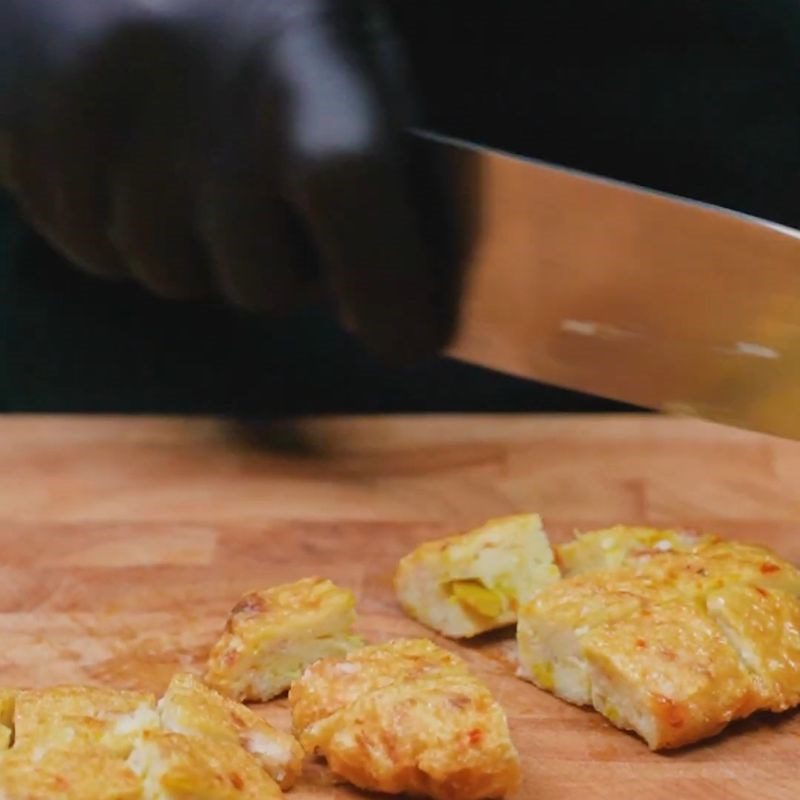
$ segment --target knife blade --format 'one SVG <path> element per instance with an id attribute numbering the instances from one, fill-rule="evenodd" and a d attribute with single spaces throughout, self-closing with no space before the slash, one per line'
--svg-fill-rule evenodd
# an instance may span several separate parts
<path id="1" fill-rule="evenodd" d="M 527 378 L 668 413 L 689 416 L 800 440 L 800 231 L 737 212 L 424 132 L 414 134 L 453 170 L 470 227 L 471 244 L 463 279 L 458 331 L 448 354 L 455 358 Z"/>

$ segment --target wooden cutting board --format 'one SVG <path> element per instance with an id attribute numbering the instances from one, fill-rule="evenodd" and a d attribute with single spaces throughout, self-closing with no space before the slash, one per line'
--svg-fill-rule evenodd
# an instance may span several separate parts
<path id="1" fill-rule="evenodd" d="M 175 669 L 199 670 L 233 603 L 244 591 L 315 574 L 327 576 L 358 593 L 361 631 L 374 640 L 426 632 L 400 613 L 389 585 L 396 560 L 420 541 L 464 529 L 497 514 L 537 509 L 555 540 L 568 537 L 573 529 L 622 522 L 692 525 L 770 545 L 800 564 L 800 445 L 698 423 L 637 416 L 615 417 L 408 417 L 297 422 L 251 427 L 210 420 L 5 417 L 0 427 L 0 684 L 26 686 L 84 682 L 161 691 Z M 524 766 L 524 785 L 516 797 L 563 800 L 618 797 L 789 800 L 800 796 L 800 715 L 760 716 L 701 746 L 669 755 L 652 755 L 638 739 L 613 729 L 596 714 L 571 707 L 512 677 L 510 636 L 500 635 L 458 649 L 487 681 L 507 711 Z M 290 797 L 301 800 L 358 796 L 346 788 L 332 786 L 324 769 L 313 769 Z M 264 715 L 286 726 L 285 700 L 266 706 Z"/>

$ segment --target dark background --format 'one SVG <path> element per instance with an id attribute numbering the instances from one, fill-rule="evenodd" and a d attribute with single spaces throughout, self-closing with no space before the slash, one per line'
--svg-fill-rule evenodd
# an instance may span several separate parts
<path id="1" fill-rule="evenodd" d="M 426 124 L 441 132 L 756 214 L 798 227 L 800 158 L 800 4 L 786 0 L 733 1 L 650 0 L 460 3 L 397 2 L 391 4 L 409 51 Z M 0 196 L 0 409 L 10 411 L 108 411 L 255 414 L 400 411 L 527 411 L 624 410 L 623 406 L 441 360 L 408 370 L 392 370 L 374 361 L 321 310 L 283 321 L 252 317 L 212 304 L 186 305 L 156 300 L 134 287 L 109 285 L 80 275 L 65 264 L 15 218 L 9 199 Z"/>

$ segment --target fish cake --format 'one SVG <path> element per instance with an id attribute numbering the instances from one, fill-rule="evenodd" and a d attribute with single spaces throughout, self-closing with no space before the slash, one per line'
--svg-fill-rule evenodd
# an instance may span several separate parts
<path id="1" fill-rule="evenodd" d="M 257 761 L 237 744 L 226 741 L 166 732 L 149 731 L 142 734 L 128 760 L 128 765 L 143 783 L 145 800 L 267 800 L 283 797 L 279 787 L 260 766 Z"/>
<path id="2" fill-rule="evenodd" d="M 16 693 L 16 713 L 18 717 L 34 718 L 44 716 L 92 716 L 98 718 L 108 718 L 134 712 L 143 707 L 154 709 L 156 702 L 155 695 L 143 692 L 88 686 L 58 686 L 50 688 L 33 690 L 21 690 Z"/>
<path id="3" fill-rule="evenodd" d="M 504 712 L 481 681 L 470 673 L 464 661 L 431 643 L 424 644 L 419 640 L 400 640 L 368 647 L 336 663 L 330 658 L 311 667 L 291 690 L 290 701 L 299 738 L 307 752 L 324 756 L 333 772 L 361 789 L 390 793 L 420 794 L 442 800 L 473 800 L 503 797 L 518 785 L 520 774 L 519 757 L 511 740 Z"/>
<path id="4" fill-rule="evenodd" d="M 333 772 L 361 789 L 396 794 L 416 794 L 443 800 L 474 800 L 503 797 L 517 787 L 520 775 L 518 755 L 511 741 L 505 715 L 484 685 L 468 676 L 448 676 L 392 684 L 360 695 L 354 702 L 307 728 L 302 736 L 305 747 L 324 756 Z"/>
<path id="5" fill-rule="evenodd" d="M 671 529 L 661 529 L 643 526 L 617 525 L 606 529 L 577 533 L 573 540 L 557 547 L 557 561 L 565 577 L 591 572 L 603 571 L 620 567 L 631 562 L 652 557 L 667 552 L 693 552 L 715 541 L 717 537 L 689 530 Z"/>
<path id="6" fill-rule="evenodd" d="M 660 529 L 621 525 L 608 529 L 581 534 L 573 541 L 559 547 L 557 553 L 566 579 L 586 573 L 629 571 L 666 582 L 680 582 L 685 590 L 705 586 L 711 578 L 727 582 L 747 582 L 788 591 L 800 596 L 800 570 L 764 546 L 723 539 L 717 536 L 690 531 Z"/>
<path id="7" fill-rule="evenodd" d="M 562 582 L 541 593 L 521 610 L 517 631 L 519 662 L 518 674 L 542 688 L 574 704 L 591 705 L 591 681 L 589 667 L 583 654 L 583 640 L 593 629 L 626 618 L 645 608 L 658 590 L 655 586 L 637 581 L 619 581 L 610 586 L 604 574 L 585 574 Z"/>
<path id="8" fill-rule="evenodd" d="M 121 757 L 127 757 L 135 739 L 142 731 L 158 728 L 160 723 L 155 708 L 157 699 L 151 694 L 94 687 L 72 686 L 60 686 L 47 689 L 21 691 L 16 694 L 14 714 L 14 736 L 15 746 L 35 748 L 40 753 L 50 749 L 93 749 L 101 748 Z"/>
<path id="9" fill-rule="evenodd" d="M 528 600 L 537 590 L 558 580 L 560 573 L 539 516 L 534 513 L 489 520 L 483 527 L 464 534 L 425 543 L 403 558 L 397 567 L 394 583 L 399 602 L 408 615 L 435 631 L 452 638 L 466 638 L 516 623 L 518 605 Z"/>
<path id="10" fill-rule="evenodd" d="M 78 757 L 72 752 L 53 749 L 37 757 L 30 749 L 16 746 L 11 750 L 0 755 L 0 800 L 128 800 L 146 800 L 141 781 L 123 760 L 98 752 L 84 752 Z"/>
<path id="11" fill-rule="evenodd" d="M 293 785 L 302 770 L 304 754 L 302 748 L 293 736 L 277 729 L 244 705 L 224 697 L 190 674 L 180 673 L 173 677 L 165 694 L 157 706 L 162 726 L 166 730 L 190 736 L 199 736 L 216 741 L 225 741 L 240 745 L 255 758 L 284 791 Z"/>
<path id="12" fill-rule="evenodd" d="M 329 580 L 309 578 L 297 582 L 247 594 L 233 609 L 224 633 L 211 652 L 204 681 L 223 695 L 238 701 L 266 701 L 285 692 L 309 664 L 328 656 L 340 656 L 363 643 L 352 631 L 355 618 L 355 599 L 351 591 L 337 587 Z"/>
<path id="13" fill-rule="evenodd" d="M 755 679 L 760 699 L 760 707 L 775 712 L 782 712 L 800 704 L 800 603 L 794 595 L 775 588 L 765 588 L 759 585 L 734 584 L 710 591 L 706 598 L 706 607 L 709 614 L 738 653 L 741 661 Z"/>
<path id="14" fill-rule="evenodd" d="M 654 607 L 612 624 L 595 629 L 583 640 L 583 652 L 590 670 L 592 705 L 617 727 L 634 731 L 654 750 L 676 748 L 717 734 L 731 721 L 748 716 L 758 708 L 758 693 L 750 675 L 740 660 L 739 655 L 706 612 L 693 603 L 672 602 Z"/>
<path id="15" fill-rule="evenodd" d="M 777 555 L 768 548 L 758 545 L 722 540 L 710 544 L 697 553 L 685 557 L 690 569 L 704 577 L 728 584 L 736 582 L 787 592 L 800 598 L 800 571 L 794 565 Z"/>
<path id="16" fill-rule="evenodd" d="M 637 732 L 653 750 L 679 747 L 718 733 L 731 721 L 762 709 L 783 711 L 800 703 L 800 572 L 765 547 L 709 538 L 690 550 L 659 548 L 643 557 L 626 557 L 617 568 L 596 571 L 588 569 L 544 590 L 521 608 L 517 632 L 521 676 L 571 703 L 593 706 L 616 725 Z M 618 528 L 614 546 L 625 552 L 624 532 Z M 641 532 L 629 532 L 637 547 L 641 541 Z"/>
<path id="17" fill-rule="evenodd" d="M 366 646 L 353 651 L 343 658 L 326 658 L 310 666 L 299 680 L 292 685 L 289 695 L 294 730 L 299 735 L 311 724 L 327 717 L 355 700 L 363 693 L 399 682 L 423 679 L 431 675 L 469 675 L 469 670 L 463 659 L 425 639 L 400 639 L 381 644 Z"/>

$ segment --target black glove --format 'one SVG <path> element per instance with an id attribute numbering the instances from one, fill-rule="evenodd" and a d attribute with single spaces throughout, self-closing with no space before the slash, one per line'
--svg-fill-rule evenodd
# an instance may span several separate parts
<path id="1" fill-rule="evenodd" d="M 54 246 L 87 271 L 107 277 L 131 277 L 163 296 L 182 298 L 217 294 L 253 310 L 282 311 L 331 289 L 345 321 L 373 347 L 388 355 L 411 358 L 439 349 L 449 333 L 447 243 L 434 244 L 438 227 L 421 210 L 422 193 L 404 129 L 409 117 L 397 52 L 372 18 L 377 3 L 367 0 L 0 0 L 0 81 L 0 174 L 34 225 Z"/>

